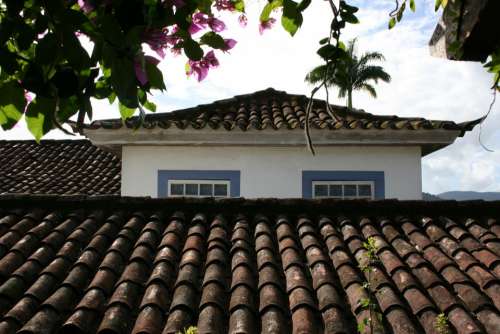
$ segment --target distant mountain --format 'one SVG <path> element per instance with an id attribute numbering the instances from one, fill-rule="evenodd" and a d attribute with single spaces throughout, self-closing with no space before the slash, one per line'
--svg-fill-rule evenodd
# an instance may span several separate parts
<path id="1" fill-rule="evenodd" d="M 500 200 L 500 192 L 485 192 L 463 191 L 450 191 L 446 192 L 436 195 L 440 198 L 446 200 L 456 200 L 460 201 L 469 200 L 480 200 L 491 201 Z"/>
<path id="2" fill-rule="evenodd" d="M 435 195 L 429 193 L 423 192 L 422 195 L 422 199 L 426 201 L 438 201 L 443 200 L 443 199 Z"/>

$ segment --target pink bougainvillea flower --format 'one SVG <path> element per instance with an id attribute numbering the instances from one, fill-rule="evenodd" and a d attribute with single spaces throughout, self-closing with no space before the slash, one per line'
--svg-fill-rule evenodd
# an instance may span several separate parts
<path id="1" fill-rule="evenodd" d="M 152 64 L 157 65 L 160 61 L 157 59 L 151 56 L 145 56 L 142 58 L 143 57 L 138 57 L 134 60 L 134 64 L 135 74 L 137 79 L 140 83 L 143 86 L 147 84 L 148 83 L 148 79 L 147 74 L 145 68 L 145 63 L 148 62 Z"/>
<path id="2" fill-rule="evenodd" d="M 273 18 L 269 18 L 269 19 L 265 21 L 261 21 L 259 25 L 259 33 L 262 34 L 263 34 L 265 30 L 271 29 L 276 21 L 277 20 Z"/>
<path id="3" fill-rule="evenodd" d="M 215 18 L 204 13 L 199 12 L 192 15 L 192 23 L 188 30 L 190 34 L 194 34 L 207 27 L 207 25 L 211 29 L 216 32 L 220 32 L 225 30 L 226 26 L 224 22 L 219 19 Z"/>
<path id="4" fill-rule="evenodd" d="M 204 28 L 200 25 L 192 23 L 188 29 L 188 32 L 192 35 L 193 35 L 202 30 Z"/>
<path id="5" fill-rule="evenodd" d="M 31 102 L 34 98 L 34 94 L 26 90 L 24 90 L 24 96 L 26 100 L 27 103 L 26 104 L 23 112 L 26 113 L 28 107 Z M 17 123 L 15 127 L 17 127 L 19 123 Z"/>
<path id="6" fill-rule="evenodd" d="M 238 21 L 241 27 L 246 27 L 248 22 L 248 18 L 247 17 L 244 13 L 242 14 L 238 17 Z"/>
<path id="7" fill-rule="evenodd" d="M 28 103 L 32 101 L 34 97 L 33 98 L 33 94 L 26 90 L 24 92 L 24 96 L 27 102 Z"/>
<path id="8" fill-rule="evenodd" d="M 87 14 L 88 13 L 95 9 L 94 8 L 94 7 L 90 0 L 78 0 L 78 4 L 83 11 L 83 12 Z"/>
<path id="9" fill-rule="evenodd" d="M 143 37 L 143 41 L 149 45 L 151 49 L 157 53 L 161 58 L 165 57 L 164 49 L 169 47 L 173 47 L 180 42 L 180 38 L 176 35 L 178 28 L 174 25 L 169 34 L 168 28 L 160 29 L 150 29 L 144 32 Z"/>
<path id="10" fill-rule="evenodd" d="M 225 10 L 234 11 L 235 9 L 235 7 L 233 1 L 229 0 L 216 0 L 215 2 L 215 6 L 217 10 Z"/>
<path id="11" fill-rule="evenodd" d="M 216 32 L 220 32 L 226 29 L 226 26 L 224 22 L 216 18 L 212 18 L 214 17 L 210 18 L 208 23 L 210 28 L 214 31 Z"/>
<path id="12" fill-rule="evenodd" d="M 217 58 L 215 56 L 214 51 L 210 51 L 205 55 L 204 60 L 208 63 L 211 68 L 219 66 L 219 62 Z"/>
<path id="13" fill-rule="evenodd" d="M 226 52 L 232 49 L 237 43 L 237 41 L 233 39 L 224 39 L 224 44 L 225 44 L 224 48 L 221 49 Z"/>
<path id="14" fill-rule="evenodd" d="M 189 76 L 194 74 L 199 82 L 205 79 L 208 74 L 209 69 L 218 66 L 219 62 L 215 55 L 213 51 L 209 51 L 200 61 L 195 61 L 189 60 L 186 69 L 186 74 Z"/>

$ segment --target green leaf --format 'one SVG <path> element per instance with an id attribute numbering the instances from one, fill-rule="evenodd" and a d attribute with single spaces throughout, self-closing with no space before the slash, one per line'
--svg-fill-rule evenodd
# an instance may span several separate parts
<path id="1" fill-rule="evenodd" d="M 320 45 L 324 45 L 324 44 L 328 43 L 329 39 L 329 37 L 324 37 L 326 38 L 321 39 L 319 42 Z"/>
<path id="2" fill-rule="evenodd" d="M 291 0 L 283 0 L 283 13 L 281 19 L 282 25 L 286 31 L 290 33 L 291 36 L 294 36 L 298 29 L 301 25 L 303 21 L 302 14 L 297 9 L 297 3 Z"/>
<path id="3" fill-rule="evenodd" d="M 265 22 L 269 20 L 270 15 L 272 11 L 278 8 L 283 6 L 283 0 L 274 0 L 265 5 L 260 16 L 260 20 L 261 22 Z"/>
<path id="4" fill-rule="evenodd" d="M 359 22 L 358 18 L 352 13 L 350 12 L 341 12 L 340 15 L 342 19 L 346 22 L 353 24 L 358 24 Z"/>
<path id="5" fill-rule="evenodd" d="M 105 15 L 102 19 L 102 30 L 105 37 L 107 41 L 111 41 L 114 46 L 121 46 L 125 44 L 125 36 L 116 18 L 110 15 Z"/>
<path id="6" fill-rule="evenodd" d="M 56 63 L 58 56 L 60 48 L 59 43 L 55 35 L 50 33 L 43 37 L 38 43 L 35 50 L 35 61 L 43 65 L 48 64 Z"/>
<path id="7" fill-rule="evenodd" d="M 328 44 L 326 45 L 325 45 L 319 49 L 318 48 L 317 54 L 327 61 L 330 60 L 334 60 L 339 59 L 346 55 L 346 53 L 341 47 L 337 47 L 333 45 L 329 44 Z"/>
<path id="8" fill-rule="evenodd" d="M 119 109 L 121 116 L 122 120 L 124 120 L 124 121 L 129 118 L 132 117 L 135 112 L 136 109 L 134 108 L 129 108 L 121 103 L 119 103 Z"/>
<path id="9" fill-rule="evenodd" d="M 95 83 L 95 87 L 93 93 L 93 97 L 97 98 L 98 99 L 103 99 L 109 97 L 112 92 L 111 88 L 108 82 L 102 78 Z"/>
<path id="10" fill-rule="evenodd" d="M 198 3 L 197 8 L 202 12 L 207 14 L 211 14 L 211 8 L 213 0 L 197 0 L 196 2 Z"/>
<path id="11" fill-rule="evenodd" d="M 192 39 L 186 39 L 183 43 L 184 52 L 189 59 L 194 61 L 198 61 L 202 58 L 204 53 L 202 49 L 199 44 Z"/>
<path id="12" fill-rule="evenodd" d="M 414 13 L 416 9 L 415 0 L 410 0 L 410 8 Z"/>
<path id="13" fill-rule="evenodd" d="M 72 116 L 78 112 L 78 98 L 75 96 L 71 96 L 73 97 L 62 99 L 60 99 L 59 102 L 57 112 L 57 118 L 59 122 L 65 122 Z"/>
<path id="14" fill-rule="evenodd" d="M 303 0 L 298 4 L 297 9 L 302 12 L 303 11 L 309 7 L 309 5 L 310 5 L 312 1 L 310 0 Z"/>
<path id="15" fill-rule="evenodd" d="M 113 104 L 116 99 L 116 94 L 114 92 L 110 92 L 112 93 L 108 96 L 108 100 L 110 104 Z"/>
<path id="16" fill-rule="evenodd" d="M 19 120 L 22 116 L 26 104 L 26 100 L 24 95 L 24 91 L 17 81 L 10 81 L 1 84 L 0 89 L 0 124 L 4 130 L 11 129 Z"/>
<path id="17" fill-rule="evenodd" d="M 391 29 L 396 25 L 396 20 L 394 17 L 390 19 L 389 22 L 388 28 Z"/>
<path id="18" fill-rule="evenodd" d="M 245 2 L 242 0 L 238 0 L 234 2 L 233 3 L 234 7 L 236 11 L 243 12 L 245 11 Z"/>
<path id="19" fill-rule="evenodd" d="M 356 13 L 359 9 L 358 7 L 352 6 L 348 4 L 344 1 L 340 1 L 340 7 L 342 11 L 348 12 L 352 14 Z"/>
<path id="20" fill-rule="evenodd" d="M 88 54 L 81 44 L 77 37 L 75 36 L 73 31 L 67 30 L 63 32 L 63 38 L 62 53 L 68 61 L 76 70 L 80 70 L 85 68 L 89 66 L 90 62 L 90 58 Z"/>
<path id="21" fill-rule="evenodd" d="M 157 106 L 153 102 L 147 101 L 142 105 L 145 107 L 145 108 L 153 112 L 156 112 Z"/>
<path id="22" fill-rule="evenodd" d="M 20 50 L 27 50 L 33 43 L 37 35 L 37 33 L 35 29 L 30 26 L 26 24 L 18 24 L 16 29 L 18 34 L 17 39 L 17 44 Z"/>
<path id="23" fill-rule="evenodd" d="M 38 143 L 42 137 L 52 129 L 52 121 L 54 113 L 55 113 L 56 101 L 55 99 L 47 98 L 41 96 L 37 96 L 28 106 L 25 116 L 26 121 L 28 128 L 35 138 Z"/>
<path id="24" fill-rule="evenodd" d="M 125 105 L 130 108 L 136 108 L 138 104 L 137 99 L 137 90 L 135 73 L 134 66 L 133 62 L 129 59 L 125 57 L 116 57 L 113 61 L 111 72 L 110 82 L 116 93 L 121 103 Z"/>
<path id="25" fill-rule="evenodd" d="M 443 1 L 444 0 L 435 0 L 435 11 L 437 11 L 440 7 Z"/>
<path id="26" fill-rule="evenodd" d="M 158 89 L 162 91 L 166 89 L 163 78 L 162 72 L 158 69 L 157 65 L 154 64 L 150 62 L 146 61 L 145 64 L 145 70 L 147 75 L 148 81 L 151 87 L 151 88 Z"/>
<path id="27" fill-rule="evenodd" d="M 407 3 L 403 3 L 397 13 L 397 21 L 400 22 L 403 16 L 405 10 L 406 4 Z"/>
<path id="28" fill-rule="evenodd" d="M 212 31 L 206 33 L 200 38 L 200 42 L 209 46 L 215 49 L 222 49 L 225 47 L 225 43 L 223 38 L 218 34 Z"/>

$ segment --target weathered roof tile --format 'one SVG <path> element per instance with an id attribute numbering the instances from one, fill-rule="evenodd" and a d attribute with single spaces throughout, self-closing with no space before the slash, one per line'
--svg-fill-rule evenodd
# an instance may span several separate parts
<path id="1" fill-rule="evenodd" d="M 4 250 L 0 260 L 4 280 L 0 284 L 0 333 L 38 333 L 41 325 L 46 332 L 125 333 L 176 333 L 187 326 L 196 325 L 200 333 L 301 333 L 351 333 L 371 315 L 367 307 L 368 289 L 372 289 L 374 304 L 385 320 L 373 319 L 374 332 L 389 331 L 396 333 L 436 333 L 436 318 L 441 313 L 445 313 L 453 330 L 459 333 L 495 333 L 500 323 L 500 283 L 496 275 L 497 255 L 483 243 L 484 236 L 494 241 L 491 221 L 475 219 L 498 211 L 498 204 L 422 204 L 412 203 L 413 212 L 399 202 L 359 203 L 339 202 L 275 201 L 218 203 L 207 201 L 120 199 L 83 202 L 81 198 L 44 202 L 28 197 L 0 198 L 0 222 L 6 224 Z M 378 262 L 372 264 L 372 272 L 363 271 L 359 266 L 366 263 L 367 251 L 363 244 L 368 238 L 375 240 Z M 455 218 L 442 224 L 440 218 L 451 213 Z M 46 212 L 33 214 L 36 207 L 44 207 Z M 466 243 L 470 238 L 476 246 L 472 248 Z M 58 212 L 56 216 L 46 214 L 51 211 Z M 419 216 L 433 218 L 420 221 Z M 461 213 L 463 219 L 455 219 Z"/>
<path id="2" fill-rule="evenodd" d="M 32 140 L 20 141 L 0 140 L 0 164 L 2 168 L 0 172 L 0 194 L 15 193 L 46 194 L 86 194 L 90 195 L 119 194 L 121 185 L 121 162 L 120 158 L 93 145 L 87 140 L 42 140 L 39 144 Z M 17 217 L 13 216 L 0 223 L 0 235 L 4 224 L 12 224 Z"/>

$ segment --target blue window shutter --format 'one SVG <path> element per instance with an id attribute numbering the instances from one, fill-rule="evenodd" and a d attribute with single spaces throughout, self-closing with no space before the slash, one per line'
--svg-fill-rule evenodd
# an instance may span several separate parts
<path id="1" fill-rule="evenodd" d="M 240 197 L 240 171 L 234 170 L 159 170 L 158 172 L 157 193 L 160 198 L 168 196 L 167 185 L 169 180 L 223 180 L 230 181 L 230 197 Z"/>
<path id="2" fill-rule="evenodd" d="M 375 193 L 374 195 L 375 199 L 385 199 L 385 176 L 383 171 L 302 171 L 302 194 L 303 198 L 312 198 L 312 182 L 315 181 L 373 181 L 375 185 Z"/>

